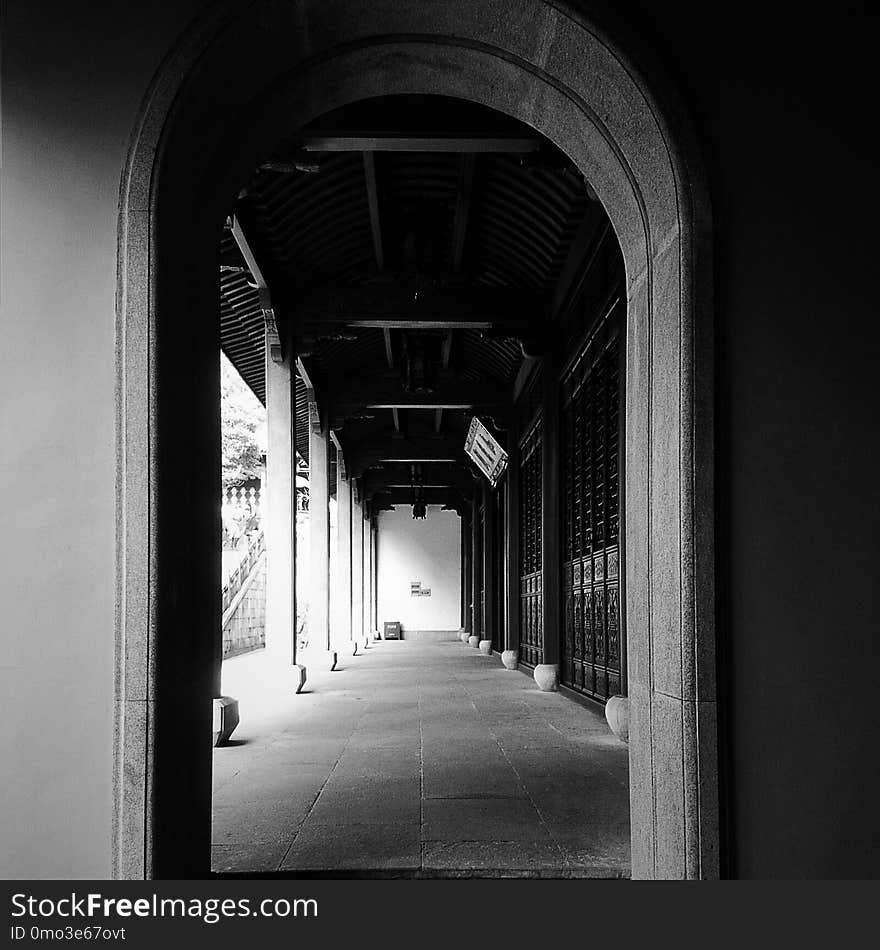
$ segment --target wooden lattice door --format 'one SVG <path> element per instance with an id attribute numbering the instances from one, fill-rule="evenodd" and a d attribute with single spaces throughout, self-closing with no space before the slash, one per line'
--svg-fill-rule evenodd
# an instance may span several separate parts
<path id="1" fill-rule="evenodd" d="M 543 662 L 544 639 L 543 630 L 542 469 L 542 426 L 539 420 L 521 441 L 519 451 L 520 465 L 519 510 L 520 590 L 520 623 L 521 627 L 520 660 L 531 667 Z"/>
<path id="2" fill-rule="evenodd" d="M 477 602 L 479 613 L 479 637 L 485 638 L 487 629 L 486 618 L 485 575 L 484 565 L 485 561 L 484 548 L 487 543 L 485 532 L 485 505 L 480 505 L 478 511 L 478 530 L 477 535 L 479 547 L 478 552 L 478 568 L 479 586 L 477 598 Z"/>
<path id="3" fill-rule="evenodd" d="M 603 324 L 563 378 L 561 424 L 563 515 L 563 629 L 560 675 L 563 685 L 601 701 L 621 691 L 622 645 L 620 614 L 620 393 L 619 336 L 615 323 L 609 319 Z"/>

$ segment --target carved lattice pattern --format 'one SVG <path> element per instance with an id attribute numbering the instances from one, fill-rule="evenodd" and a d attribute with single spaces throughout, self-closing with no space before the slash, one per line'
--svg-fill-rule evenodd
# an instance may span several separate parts
<path id="1" fill-rule="evenodd" d="M 542 565 L 542 428 L 540 418 L 520 444 L 519 528 L 520 534 L 520 658 L 523 663 L 533 666 L 543 662 L 543 588 Z"/>
<path id="2" fill-rule="evenodd" d="M 610 322 L 587 345 L 562 382 L 562 396 L 563 584 L 563 630 L 561 678 L 564 685 L 602 701 L 621 691 L 621 669 L 619 504 L 620 384 L 618 336 Z"/>

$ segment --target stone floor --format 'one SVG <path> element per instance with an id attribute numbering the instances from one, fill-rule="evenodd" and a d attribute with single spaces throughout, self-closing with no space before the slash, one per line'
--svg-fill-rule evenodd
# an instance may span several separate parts
<path id="1" fill-rule="evenodd" d="M 230 746 L 215 749 L 213 869 L 218 872 L 303 875 L 326 871 L 339 876 L 499 877 L 622 877 L 630 874 L 627 747 L 610 733 L 601 714 L 557 693 L 541 693 L 527 674 L 505 670 L 498 661 L 458 642 L 384 641 L 373 644 L 365 655 L 340 657 L 342 669 L 333 672 L 310 669 L 305 692 L 295 697 L 262 652 L 224 662 L 223 691 L 240 699 L 242 720 Z"/>

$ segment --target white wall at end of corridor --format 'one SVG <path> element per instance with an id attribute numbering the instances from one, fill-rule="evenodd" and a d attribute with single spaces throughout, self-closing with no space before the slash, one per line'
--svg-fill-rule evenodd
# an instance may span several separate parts
<path id="1" fill-rule="evenodd" d="M 382 512 L 379 518 L 378 565 L 378 601 L 380 630 L 384 621 L 401 621 L 405 637 L 407 631 L 457 631 L 460 627 L 460 580 L 461 522 L 457 513 L 429 506 L 426 520 L 413 520 L 410 506 L 399 506 L 396 510 Z M 411 586 L 419 583 L 422 591 L 430 590 L 430 596 L 413 596 Z"/>

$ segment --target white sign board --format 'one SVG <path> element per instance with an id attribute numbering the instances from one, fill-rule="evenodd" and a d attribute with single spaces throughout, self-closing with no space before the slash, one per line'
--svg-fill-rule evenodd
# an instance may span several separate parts
<path id="1" fill-rule="evenodd" d="M 496 487 L 500 478 L 507 466 L 508 458 L 507 454 L 485 426 L 481 423 L 477 417 L 473 417 L 465 444 L 465 451 L 491 483 L 492 487 Z"/>

